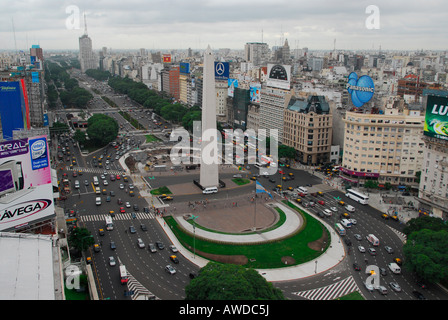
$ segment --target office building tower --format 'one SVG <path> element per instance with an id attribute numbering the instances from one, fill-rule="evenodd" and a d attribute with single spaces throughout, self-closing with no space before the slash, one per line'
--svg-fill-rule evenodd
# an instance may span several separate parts
<path id="1" fill-rule="evenodd" d="M 251 62 L 254 66 L 260 66 L 269 60 L 269 52 L 270 54 L 268 43 L 252 42 L 250 43 L 246 43 L 245 48 L 245 59 L 247 62 Z"/>
<path id="2" fill-rule="evenodd" d="M 98 65 L 98 62 L 92 49 L 92 42 L 91 38 L 87 35 L 87 25 L 86 20 L 84 15 L 85 24 L 85 28 L 84 33 L 79 39 L 79 59 L 82 73 L 85 73 L 86 70 L 93 69 L 97 69 Z"/>

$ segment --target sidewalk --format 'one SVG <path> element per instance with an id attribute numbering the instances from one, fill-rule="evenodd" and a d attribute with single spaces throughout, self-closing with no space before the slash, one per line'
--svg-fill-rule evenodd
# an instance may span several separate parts
<path id="1" fill-rule="evenodd" d="M 273 269 L 256 269 L 267 281 L 287 281 L 312 276 L 326 271 L 334 267 L 344 259 L 346 254 L 344 247 L 339 237 L 330 225 L 323 220 L 319 219 L 330 232 L 331 240 L 331 245 L 324 254 L 313 260 L 303 264 L 295 266 Z M 288 207 L 278 202 L 274 204 L 279 207 L 285 212 L 287 219 L 281 227 L 263 234 L 263 240 L 279 238 L 288 234 L 300 226 L 290 226 L 291 223 L 296 224 L 302 222 L 296 213 Z M 163 218 L 157 218 L 158 222 L 173 243 L 182 255 L 201 268 L 207 264 L 209 260 L 199 257 L 183 247 L 174 235 L 168 225 L 164 222 Z M 247 242 L 256 241 L 260 241 L 260 234 L 246 235 L 234 235 L 212 233 L 196 227 L 196 235 L 206 237 L 212 237 L 212 239 L 229 242 L 238 242 L 243 241 Z M 192 231 L 192 226 L 185 221 L 185 227 Z M 184 225 L 181 218 L 176 220 Z"/>

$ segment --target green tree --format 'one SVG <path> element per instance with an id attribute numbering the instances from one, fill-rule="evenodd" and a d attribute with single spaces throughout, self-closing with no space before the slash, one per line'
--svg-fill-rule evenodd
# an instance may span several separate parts
<path id="1" fill-rule="evenodd" d="M 72 232 L 69 237 L 69 242 L 70 246 L 80 251 L 84 251 L 90 246 L 94 244 L 94 238 L 91 234 L 89 230 L 85 228 L 75 228 Z"/>
<path id="2" fill-rule="evenodd" d="M 247 269 L 241 266 L 229 264 L 221 264 L 214 262 L 210 262 L 199 271 L 199 276 L 194 279 L 185 287 L 186 296 L 186 300 L 284 300 L 284 296 L 280 289 L 276 288 L 270 283 L 265 280 L 255 269 Z"/>
<path id="3" fill-rule="evenodd" d="M 89 138 L 95 145 L 100 146 L 104 146 L 111 142 L 115 140 L 118 134 L 119 130 L 119 126 L 115 119 L 103 114 L 96 114 L 88 119 L 88 124 L 87 133 Z"/>
<path id="4" fill-rule="evenodd" d="M 445 230 L 436 231 L 428 229 L 422 229 L 422 230 L 414 232 L 409 236 L 406 243 L 403 247 L 403 251 L 405 256 L 405 266 L 407 270 L 414 272 L 420 277 L 431 283 L 435 283 L 447 278 L 448 276 L 448 232 Z"/>
<path id="5" fill-rule="evenodd" d="M 437 231 L 444 230 L 448 232 L 448 225 L 441 219 L 437 217 L 423 216 L 422 217 L 411 219 L 407 222 L 405 227 L 402 231 L 408 236 L 412 234 L 410 233 L 421 231 L 419 230 L 428 229 L 435 231 Z"/>

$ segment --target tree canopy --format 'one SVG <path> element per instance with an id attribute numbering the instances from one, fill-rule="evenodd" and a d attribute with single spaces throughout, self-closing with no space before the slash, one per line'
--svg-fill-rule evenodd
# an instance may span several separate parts
<path id="1" fill-rule="evenodd" d="M 89 230 L 85 228 L 80 228 L 78 227 L 73 230 L 70 235 L 68 240 L 69 240 L 70 247 L 76 248 L 78 250 L 83 251 L 87 249 L 90 246 L 94 244 L 94 238 L 91 234 Z"/>
<path id="2" fill-rule="evenodd" d="M 88 124 L 87 133 L 90 140 L 95 144 L 99 146 L 104 146 L 111 142 L 115 140 L 118 134 L 119 130 L 119 126 L 115 119 L 103 114 L 96 114 L 88 119 Z"/>
<path id="3" fill-rule="evenodd" d="M 278 300 L 284 300 L 283 292 L 268 282 L 254 269 L 247 269 L 241 266 L 229 264 L 221 264 L 214 262 L 209 262 L 206 266 L 201 269 L 198 276 L 189 283 L 185 288 L 186 296 L 186 300 Z"/>

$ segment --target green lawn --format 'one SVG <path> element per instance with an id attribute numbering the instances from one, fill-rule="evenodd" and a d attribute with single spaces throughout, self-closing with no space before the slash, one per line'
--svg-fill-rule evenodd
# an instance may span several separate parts
<path id="1" fill-rule="evenodd" d="M 196 238 L 195 244 L 196 248 L 196 253 L 199 251 L 221 255 L 244 255 L 250 260 L 254 262 L 248 262 L 247 267 L 262 268 L 278 268 L 288 266 L 301 264 L 314 259 L 324 252 L 313 250 L 308 247 L 308 243 L 320 239 L 323 233 L 328 231 L 315 219 L 306 213 L 295 207 L 294 207 L 303 217 L 305 221 L 302 229 L 287 239 L 258 245 L 235 245 L 221 244 Z M 171 229 L 184 247 L 193 249 L 194 240 L 193 236 L 185 233 L 180 229 L 175 219 L 171 217 L 165 217 L 165 221 L 171 226 Z M 296 263 L 285 265 L 281 260 L 284 256 L 292 257 Z"/>
<path id="2" fill-rule="evenodd" d="M 146 143 L 158 141 L 160 141 L 160 139 L 153 135 L 145 135 L 146 139 Z"/>
<path id="3" fill-rule="evenodd" d="M 231 180 L 238 185 L 244 185 L 250 183 L 250 180 L 249 179 L 239 178 L 235 178 Z"/>
<path id="4" fill-rule="evenodd" d="M 151 190 L 150 193 L 154 195 L 171 194 L 173 193 L 169 190 L 169 188 L 165 186 L 163 186 L 157 189 Z"/>

